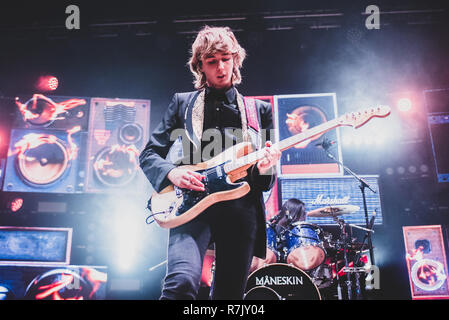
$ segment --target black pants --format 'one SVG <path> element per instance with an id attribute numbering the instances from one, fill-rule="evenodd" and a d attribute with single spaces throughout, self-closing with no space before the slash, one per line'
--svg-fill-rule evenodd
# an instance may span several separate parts
<path id="1" fill-rule="evenodd" d="M 256 236 L 256 212 L 248 199 L 243 198 L 237 200 L 218 203 L 209 208 L 193 220 L 181 226 L 170 230 L 169 235 L 167 272 L 164 282 L 161 299 L 168 299 L 183 300 L 196 299 L 200 285 L 203 261 L 207 249 L 211 241 L 215 242 L 215 270 L 212 291 L 212 299 L 219 300 L 242 300 L 254 251 L 254 244 Z"/>

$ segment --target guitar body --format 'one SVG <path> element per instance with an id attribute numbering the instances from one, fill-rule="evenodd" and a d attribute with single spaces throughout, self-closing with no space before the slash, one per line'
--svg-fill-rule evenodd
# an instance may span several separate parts
<path id="1" fill-rule="evenodd" d="M 154 192 L 150 200 L 151 206 L 151 210 L 154 218 L 159 225 L 164 228 L 173 228 L 188 222 L 193 219 L 210 206 L 217 202 L 237 199 L 242 197 L 250 191 L 250 185 L 246 182 L 234 182 L 246 176 L 246 171 L 251 165 L 245 166 L 233 171 L 226 173 L 224 168 L 225 164 L 233 160 L 246 155 L 252 151 L 251 143 L 243 142 L 226 150 L 210 160 L 194 165 L 186 165 L 181 167 L 197 172 L 207 177 L 202 181 L 205 187 L 205 191 L 196 191 L 185 189 L 172 185 L 168 186 L 158 193 Z"/>

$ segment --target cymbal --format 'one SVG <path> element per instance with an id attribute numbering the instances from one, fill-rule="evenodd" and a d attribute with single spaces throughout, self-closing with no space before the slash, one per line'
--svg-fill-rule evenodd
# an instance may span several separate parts
<path id="1" fill-rule="evenodd" d="M 332 206 L 324 207 L 312 210 L 312 211 L 307 212 L 307 216 L 314 217 L 332 217 L 339 216 L 344 214 L 348 214 L 356 212 L 360 210 L 360 206 L 350 205 L 341 205 L 337 206 Z"/>

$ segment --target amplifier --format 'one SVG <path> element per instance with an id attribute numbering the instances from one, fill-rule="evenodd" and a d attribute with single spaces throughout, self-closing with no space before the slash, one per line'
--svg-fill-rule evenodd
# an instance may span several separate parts
<path id="1" fill-rule="evenodd" d="M 449 290 L 448 269 L 441 225 L 427 225 L 422 226 L 409 226 L 403 227 L 403 231 L 406 254 L 406 259 L 409 276 L 412 299 L 449 299 Z"/>
<path id="2" fill-rule="evenodd" d="M 436 171 L 438 182 L 449 182 L 449 154 L 447 144 L 447 140 L 446 140 L 449 135 L 449 112 L 445 113 L 437 113 L 428 114 L 428 124 L 429 128 Z"/>
<path id="3" fill-rule="evenodd" d="M 90 99 L 86 97 L 52 96 L 47 96 L 40 94 L 35 94 L 31 96 L 16 97 L 15 101 L 11 101 L 16 105 L 17 115 L 13 125 L 14 128 L 23 128 L 27 129 L 46 128 L 51 129 L 66 130 L 75 126 L 79 127 L 81 131 L 86 131 L 88 124 Z"/>
<path id="4" fill-rule="evenodd" d="M 84 151 L 83 144 L 84 136 L 83 132 L 78 132 L 79 127 L 74 127 L 74 130 L 58 130 L 45 128 L 35 129 L 12 129 L 5 174 L 3 191 L 28 192 L 53 193 L 70 193 L 81 192 L 83 188 L 83 179 L 80 175 L 79 171 Z"/>
<path id="5" fill-rule="evenodd" d="M 361 208 L 356 212 L 351 214 L 346 214 L 341 217 L 345 222 L 358 225 L 366 225 L 365 213 L 364 211 L 362 195 L 358 182 L 351 176 L 342 176 L 342 177 L 281 179 L 280 182 L 282 204 L 290 198 L 296 198 L 304 202 L 306 206 L 306 211 L 310 211 L 324 207 L 343 205 L 353 205 Z M 365 190 L 368 213 L 368 220 L 372 217 L 373 213 L 376 213 L 375 224 L 379 225 L 383 224 L 380 192 L 378 184 L 378 176 L 362 176 L 362 178 L 377 192 L 375 193 L 366 188 Z M 330 217 L 307 217 L 306 221 L 312 223 L 320 225 L 334 225 L 337 223 Z"/>
<path id="6" fill-rule="evenodd" d="M 107 267 L 103 266 L 74 266 L 70 265 L 57 267 L 49 265 L 43 265 L 39 266 L 31 265 L 19 265 L 11 264 L 0 266 L 0 300 L 101 300 L 106 298 L 107 271 Z"/>
<path id="7" fill-rule="evenodd" d="M 124 99 L 92 98 L 91 105 L 89 123 L 86 178 L 85 192 L 105 192 L 117 190 L 124 192 L 134 192 L 139 189 L 139 185 L 146 182 L 145 178 L 138 165 L 138 155 L 143 148 L 149 137 L 150 105 L 150 100 Z"/>
<path id="8" fill-rule="evenodd" d="M 37 265 L 41 264 L 52 265 L 66 265 L 70 263 L 70 257 L 72 238 L 72 228 L 52 228 L 30 227 L 16 227 L 0 226 L 0 265 L 5 264 L 16 264 Z"/>
<path id="9" fill-rule="evenodd" d="M 426 104 L 428 125 L 434 158 L 437 177 L 439 182 L 449 182 L 449 155 L 447 145 L 447 137 L 449 133 L 449 89 L 444 89 L 425 90 L 424 95 Z"/>

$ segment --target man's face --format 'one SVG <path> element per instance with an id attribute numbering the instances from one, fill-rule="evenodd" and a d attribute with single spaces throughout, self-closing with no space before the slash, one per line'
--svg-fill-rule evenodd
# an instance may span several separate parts
<path id="1" fill-rule="evenodd" d="M 232 85 L 233 63 L 233 57 L 231 53 L 227 52 L 224 53 L 218 52 L 214 54 L 209 55 L 202 59 L 201 71 L 205 74 L 207 85 L 216 89 L 228 89 Z"/>

